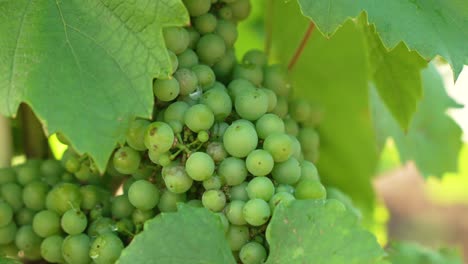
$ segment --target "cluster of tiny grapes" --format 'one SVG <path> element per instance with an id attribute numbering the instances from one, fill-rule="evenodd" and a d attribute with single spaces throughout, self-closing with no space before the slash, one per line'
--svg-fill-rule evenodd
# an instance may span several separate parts
<path id="1" fill-rule="evenodd" d="M 281 65 L 269 65 L 267 56 L 260 50 L 249 50 L 238 63 L 234 50 L 238 22 L 248 17 L 251 8 L 249 0 L 183 0 L 191 18 L 190 26 L 164 28 L 164 37 L 173 69 L 171 76 L 165 79 L 156 79 L 153 84 L 155 107 L 153 120 L 137 119 L 132 122 L 126 136 L 126 143 L 116 149 L 105 174 L 100 176 L 90 158 L 78 155 L 70 145 L 61 161 L 29 161 L 22 165 L 0 171 L 0 248 L 9 255 L 32 260 L 42 259 L 52 263 L 114 263 L 122 251 L 144 227 L 144 223 L 161 213 L 177 211 L 177 203 L 184 203 L 196 207 L 203 207 L 215 213 L 223 224 L 226 239 L 238 263 L 251 264 L 263 263 L 268 257 L 269 246 L 265 236 L 266 227 L 278 203 L 286 204 L 296 199 L 325 199 L 326 193 L 314 164 L 318 157 L 319 136 L 314 128 L 318 122 L 317 114 L 306 100 L 292 98 L 286 69 Z M 66 138 L 60 138 L 67 145 Z"/>

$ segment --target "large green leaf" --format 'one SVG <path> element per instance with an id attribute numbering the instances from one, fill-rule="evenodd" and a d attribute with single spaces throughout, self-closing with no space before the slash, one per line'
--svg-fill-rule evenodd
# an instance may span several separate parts
<path id="1" fill-rule="evenodd" d="M 429 60 L 436 55 L 442 55 L 452 66 L 457 77 L 461 71 L 464 64 L 468 64 L 468 51 L 467 47 L 468 39 L 468 6 L 465 0 L 399 0 L 389 1 L 357 0 L 298 0 L 301 5 L 303 14 L 310 18 L 325 35 L 330 37 L 345 20 L 351 17 L 358 17 L 364 10 L 368 15 L 369 23 L 374 24 L 386 47 L 391 48 L 396 46 L 400 41 L 404 41 L 410 49 L 418 51 L 421 55 Z"/>
<path id="2" fill-rule="evenodd" d="M 130 244 L 122 253 L 118 263 L 122 264 L 147 263 L 171 264 L 189 263 L 194 264 L 203 264 L 236 263 L 226 239 L 220 219 L 214 214 L 203 208 L 196 208 L 186 205 L 180 204 L 177 212 L 171 213 L 163 213 L 145 223 L 144 231 L 136 236 Z"/>
<path id="3" fill-rule="evenodd" d="M 389 256 L 389 260 L 396 264 L 462 264 L 463 262 L 460 255 L 456 250 L 450 249 L 441 249 L 437 251 L 429 249 L 417 244 L 408 242 L 402 242 L 398 243 L 393 243 L 388 249 Z"/>
<path id="4" fill-rule="evenodd" d="M 448 171 L 453 171 L 457 170 L 458 155 L 462 145 L 461 136 L 461 130 L 454 120 L 446 114 L 447 108 L 458 106 L 446 93 L 442 79 L 434 65 L 432 65 L 423 71 L 422 77 L 424 92 L 424 97 L 410 125 L 407 133 L 403 132 L 380 100 L 374 89 L 371 95 L 371 99 L 373 111 L 373 116 L 380 144 L 382 144 L 388 136 L 393 137 L 398 148 L 402 161 L 414 160 L 422 173 L 426 176 L 432 175 L 439 176 Z"/>
<path id="5" fill-rule="evenodd" d="M 325 202 L 309 200 L 297 200 L 287 206 L 279 205 L 275 211 L 267 230 L 267 237 L 270 247 L 270 254 L 266 264 L 277 264 L 290 263 L 340 264 L 347 263 L 352 264 L 375 263 L 384 256 L 384 252 L 377 242 L 374 236 L 359 226 L 355 215 L 346 210 L 344 205 L 336 200 L 329 200 Z"/>
<path id="6" fill-rule="evenodd" d="M 181 0 L 141 0 L 131 1 L 109 0 L 70 0 L 64 1 L 42 0 L 0 0 L 0 104 L 0 114 L 14 116 L 21 101 L 29 104 L 49 132 L 62 131 L 71 141 L 78 152 L 90 154 L 97 163 L 98 167 L 103 170 L 112 151 L 118 142 L 122 142 L 130 120 L 136 116 L 150 118 L 152 113 L 153 99 L 151 86 L 152 78 L 167 76 L 171 70 L 169 58 L 165 48 L 161 29 L 166 26 L 187 24 L 189 18 Z"/>
<path id="7" fill-rule="evenodd" d="M 320 141 L 320 157 L 317 165 L 323 181 L 328 185 L 335 186 L 351 196 L 361 208 L 369 209 L 373 207 L 374 195 L 371 182 L 377 163 L 377 150 L 374 133 L 370 117 L 368 97 L 368 70 L 364 35 L 357 25 L 349 21 L 336 34 L 335 38 L 327 39 L 319 34 L 313 34 L 300 58 L 291 73 L 296 95 L 321 104 L 324 110 L 323 122 L 319 125 Z M 273 36 L 276 52 L 282 62 L 286 64 L 296 49 L 299 42 L 309 23 L 308 19 L 300 15 L 300 11 L 297 3 L 293 1 L 286 2 L 280 1 L 275 1 L 274 12 L 275 19 Z"/>

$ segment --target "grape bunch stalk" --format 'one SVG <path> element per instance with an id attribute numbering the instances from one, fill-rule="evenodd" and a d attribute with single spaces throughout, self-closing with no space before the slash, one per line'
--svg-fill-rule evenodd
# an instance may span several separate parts
<path id="1" fill-rule="evenodd" d="M 318 119 L 314 109 L 306 100 L 293 98 L 291 85 L 284 66 L 278 64 L 268 65 L 268 57 L 261 50 L 249 50 L 239 62 L 235 57 L 234 45 L 238 36 L 237 24 L 248 17 L 251 8 L 249 0 L 183 0 L 192 20 L 188 27 L 166 27 L 163 33 L 172 68 L 172 75 L 167 78 L 154 80 L 153 87 L 155 104 L 153 120 L 139 119 L 133 120 L 126 135 L 126 143 L 116 149 L 104 175 L 99 175 L 91 159 L 77 154 L 64 136 L 59 135 L 59 139 L 70 146 L 60 162 L 52 160 L 29 160 L 24 164 L 0 171 L 0 253 L 29 260 L 44 260 L 51 263 L 115 263 L 123 250 L 144 228 L 144 223 L 162 213 L 177 211 L 177 203 L 186 203 L 195 207 L 204 207 L 219 216 L 224 228 L 226 239 L 237 261 L 246 264 L 262 263 L 267 259 L 269 248 L 265 233 L 270 219 L 279 203 L 286 204 L 296 199 L 324 200 L 327 194 L 314 164 L 318 158 L 319 137 L 315 129 Z"/>

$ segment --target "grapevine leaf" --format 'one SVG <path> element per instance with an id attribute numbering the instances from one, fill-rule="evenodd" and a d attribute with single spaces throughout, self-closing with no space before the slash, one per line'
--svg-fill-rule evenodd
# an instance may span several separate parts
<path id="1" fill-rule="evenodd" d="M 300 263 L 334 264 L 351 263 L 375 263 L 381 259 L 385 253 L 371 233 L 366 231 L 358 225 L 357 218 L 351 213 L 345 209 L 344 205 L 333 199 L 325 202 L 309 200 L 297 200 L 286 206 L 280 204 L 275 211 L 267 230 L 267 239 L 270 246 L 270 256 L 265 264 Z"/>
<path id="2" fill-rule="evenodd" d="M 323 108 L 323 119 L 318 128 L 320 136 L 320 155 L 317 166 L 322 179 L 326 185 L 334 186 L 348 194 L 365 213 L 373 208 L 374 195 L 370 180 L 374 174 L 378 159 L 376 142 L 369 109 L 368 90 L 368 71 L 363 32 L 353 22 L 347 22 L 336 34 L 335 38 L 327 39 L 319 34 L 313 34 L 302 54 L 291 72 L 294 92 L 312 102 L 319 102 Z M 295 51 L 301 38 L 309 23 L 308 19 L 299 15 L 300 11 L 297 2 L 291 1 L 285 3 L 281 1 L 275 1 L 273 32 L 275 52 L 283 63 L 287 62 Z"/>
<path id="3" fill-rule="evenodd" d="M 180 0 L 141 0 L 131 1 L 109 0 L 75 0 L 63 1 L 41 0 L 0 0 L 0 73 L 0 114 L 14 116 L 20 103 L 24 102 L 29 104 L 50 134 L 59 130 L 69 138 L 78 152 L 87 153 L 92 156 L 101 170 L 105 169 L 108 158 L 117 143 L 123 143 L 125 133 L 131 119 L 138 117 L 151 118 L 153 99 L 151 86 L 152 78 L 168 76 L 171 70 L 169 57 L 165 48 L 162 32 L 162 27 L 187 24 L 189 18 L 186 10 Z"/>
<path id="4" fill-rule="evenodd" d="M 136 236 L 130 244 L 122 253 L 118 263 L 122 264 L 131 263 L 151 263 L 155 261 L 162 264 L 177 264 L 182 263 L 205 264 L 230 263 L 235 263 L 235 261 L 225 237 L 221 222 L 216 215 L 203 208 L 196 208 L 186 205 L 180 204 L 178 212 L 172 213 L 163 213 L 145 223 L 144 231 Z"/>
<path id="5" fill-rule="evenodd" d="M 388 51 L 383 45 L 373 26 L 362 25 L 366 36 L 369 54 L 369 61 L 373 80 L 380 96 L 399 124 L 405 130 L 407 130 L 413 115 L 422 96 L 421 71 L 428 63 L 415 52 L 410 52 L 404 43 L 399 43 L 393 50 Z"/>
<path id="6" fill-rule="evenodd" d="M 379 140 L 382 144 L 388 136 L 393 137 L 399 150 L 402 161 L 414 160 L 422 173 L 426 176 L 442 176 L 444 172 L 457 170 L 458 155 L 462 146 L 461 135 L 462 132 L 458 125 L 446 114 L 447 108 L 458 106 L 446 93 L 442 79 L 434 65 L 431 64 L 427 69 L 423 70 L 422 75 L 422 80 L 424 92 L 424 96 L 410 125 L 407 133 L 403 132 L 384 106 L 376 94 L 375 89 L 371 94 L 371 99 L 373 111 L 374 121 Z"/>
<path id="7" fill-rule="evenodd" d="M 394 47 L 403 40 L 411 50 L 417 50 L 427 61 L 438 55 L 442 55 L 452 66 L 457 77 L 462 69 L 464 64 L 468 64 L 468 50 L 465 45 L 468 41 L 468 6 L 465 0 L 448 0 L 444 1 L 430 0 L 404 0 L 377 2 L 370 0 L 298 0 L 301 6 L 303 14 L 311 19 L 326 36 L 331 36 L 346 19 L 359 16 L 364 10 L 367 14 L 369 23 L 375 24 L 378 33 L 382 38 L 384 45 L 388 48 Z"/>
<path id="8" fill-rule="evenodd" d="M 452 249 L 446 249 L 444 248 L 437 251 L 423 247 L 417 244 L 408 242 L 400 242 L 398 243 L 392 243 L 387 251 L 389 254 L 389 260 L 393 262 L 391 263 L 406 264 L 462 264 L 463 262 L 460 255 L 456 250 Z"/>

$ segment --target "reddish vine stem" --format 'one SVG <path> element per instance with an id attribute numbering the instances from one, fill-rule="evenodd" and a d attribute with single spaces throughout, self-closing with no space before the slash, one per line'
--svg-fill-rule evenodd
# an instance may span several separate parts
<path id="1" fill-rule="evenodd" d="M 272 35 L 273 27 L 272 23 L 273 11 L 273 0 L 267 0 L 266 3 L 265 22 L 265 45 L 264 47 L 265 53 L 267 57 L 268 58 L 270 54 L 272 41 Z"/>
<path id="2" fill-rule="evenodd" d="M 315 24 L 312 22 L 310 22 L 308 27 L 300 43 L 295 52 L 288 65 L 288 70 L 291 71 L 291 70 L 294 66 L 300 57 L 312 33 L 315 27 Z"/>

